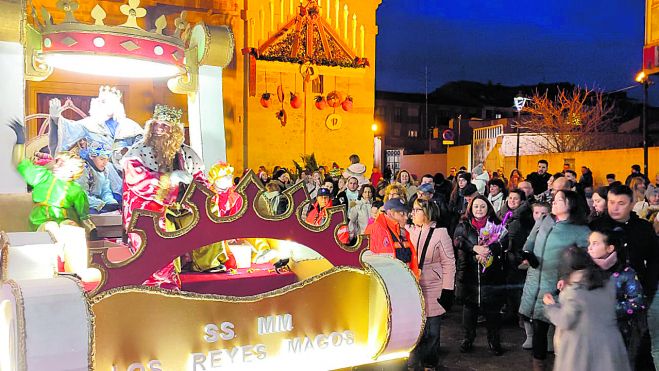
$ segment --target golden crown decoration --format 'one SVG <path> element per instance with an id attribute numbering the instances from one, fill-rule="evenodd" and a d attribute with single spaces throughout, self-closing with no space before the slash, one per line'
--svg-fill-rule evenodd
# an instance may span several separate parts
<path id="1" fill-rule="evenodd" d="M 182 110 L 165 105 L 157 104 L 154 109 L 153 119 L 158 121 L 179 124 L 182 116 Z"/>
<path id="2" fill-rule="evenodd" d="M 99 89 L 99 97 L 108 96 L 116 96 L 117 100 L 122 98 L 122 94 L 120 90 L 119 90 L 115 87 L 111 87 L 107 85 L 105 86 L 101 86 Z"/>
<path id="3" fill-rule="evenodd" d="M 167 17 L 163 14 L 155 20 L 153 30 L 147 31 L 138 25 L 138 19 L 146 17 L 147 9 L 140 7 L 140 0 L 128 0 L 128 3 L 120 6 L 119 10 L 126 18 L 124 23 L 117 25 L 105 24 L 106 12 L 98 3 L 91 11 L 91 18 L 95 20 L 93 24 L 80 23 L 73 14 L 78 8 L 78 0 L 59 0 L 56 5 L 58 9 L 64 12 L 64 19 L 56 25 L 49 11 L 43 6 L 40 10 L 41 19 L 37 14 L 36 9 L 32 8 L 31 14 L 32 24 L 27 26 L 26 39 L 36 52 L 36 60 L 26 67 L 36 70 L 34 81 L 38 79 L 39 71 L 45 79 L 52 71 L 41 57 L 54 54 L 87 54 L 123 57 L 161 63 L 178 67 L 181 73 L 185 72 L 185 40 L 191 27 L 185 19 L 185 12 L 181 13 L 174 23 L 175 30 L 171 36 L 164 33 L 168 25 Z"/>
<path id="4" fill-rule="evenodd" d="M 228 176 L 233 176 L 234 172 L 234 168 L 228 164 L 224 162 L 220 162 L 215 164 L 210 168 L 208 176 L 210 182 L 212 183 L 216 180 Z"/>

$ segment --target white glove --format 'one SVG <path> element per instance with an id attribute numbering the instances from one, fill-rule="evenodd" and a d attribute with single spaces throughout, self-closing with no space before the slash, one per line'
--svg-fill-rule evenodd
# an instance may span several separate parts
<path id="1" fill-rule="evenodd" d="M 172 186 L 176 186 L 180 183 L 189 184 L 192 182 L 192 175 L 185 171 L 181 170 L 174 170 L 170 175 L 170 181 Z"/>
<path id="2" fill-rule="evenodd" d="M 54 98 L 49 101 L 49 116 L 54 119 L 60 118 L 62 110 L 62 106 L 61 102 L 58 98 Z"/>

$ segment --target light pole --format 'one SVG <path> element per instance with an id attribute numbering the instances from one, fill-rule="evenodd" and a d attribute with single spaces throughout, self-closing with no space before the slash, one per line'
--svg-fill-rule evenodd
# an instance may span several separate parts
<path id="1" fill-rule="evenodd" d="M 647 117 L 648 95 L 648 88 L 651 83 L 648 75 L 646 75 L 644 71 L 640 71 L 637 75 L 635 79 L 637 82 L 643 84 L 643 98 L 642 119 L 641 123 L 642 127 L 643 145 L 643 149 L 644 165 L 643 172 L 647 178 L 649 177 L 648 164 L 648 147 L 647 124 Z"/>
<path id="2" fill-rule="evenodd" d="M 516 137 L 516 157 L 515 168 L 519 170 L 519 159 L 520 137 L 520 132 L 521 112 L 529 98 L 519 96 L 514 98 L 514 106 L 517 111 Z"/>

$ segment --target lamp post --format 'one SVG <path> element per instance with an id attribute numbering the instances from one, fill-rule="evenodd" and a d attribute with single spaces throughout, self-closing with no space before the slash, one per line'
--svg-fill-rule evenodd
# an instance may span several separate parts
<path id="1" fill-rule="evenodd" d="M 643 98 L 642 119 L 641 123 L 642 127 L 643 145 L 644 166 L 643 171 L 646 177 L 649 177 L 648 164 L 648 146 L 647 123 L 647 116 L 648 94 L 648 88 L 651 83 L 648 75 L 646 75 L 644 71 L 640 71 L 637 75 L 635 79 L 637 82 L 643 84 Z"/>
<path id="2" fill-rule="evenodd" d="M 519 96 L 514 98 L 514 106 L 517 111 L 516 137 L 516 158 L 515 166 L 519 171 L 519 159 L 520 137 L 520 130 L 521 112 L 529 98 Z"/>

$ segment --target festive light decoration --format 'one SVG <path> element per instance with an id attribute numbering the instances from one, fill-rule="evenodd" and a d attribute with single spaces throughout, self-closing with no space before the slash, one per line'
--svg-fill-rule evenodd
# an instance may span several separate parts
<path id="1" fill-rule="evenodd" d="M 257 59 L 269 61 L 277 61 L 302 64 L 307 63 L 326 66 L 335 66 L 357 68 L 363 68 L 369 66 L 368 60 L 355 55 L 323 17 L 319 17 L 319 6 L 317 0 L 309 0 L 306 5 L 300 4 L 298 15 L 285 24 L 276 34 L 264 43 L 258 49 L 251 49 L 250 54 L 254 55 Z"/>

